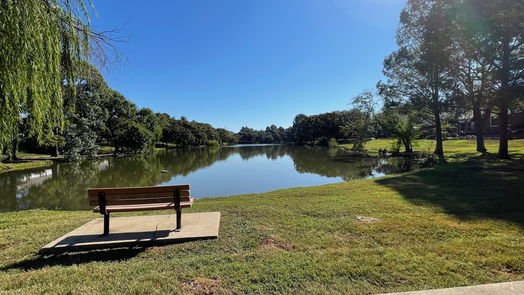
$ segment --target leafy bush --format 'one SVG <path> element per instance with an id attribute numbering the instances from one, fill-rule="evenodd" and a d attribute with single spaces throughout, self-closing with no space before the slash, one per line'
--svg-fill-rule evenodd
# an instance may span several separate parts
<path id="1" fill-rule="evenodd" d="M 212 147 L 216 147 L 220 146 L 220 143 L 216 140 L 208 140 L 206 144 L 206 146 Z"/>
<path id="2" fill-rule="evenodd" d="M 118 122 L 117 128 L 115 134 L 115 154 L 124 153 L 139 154 L 149 150 L 153 147 L 154 141 L 154 135 L 151 131 L 147 129 L 142 125 L 136 122 L 129 120 L 122 120 Z"/>
<path id="3" fill-rule="evenodd" d="M 64 138 L 64 143 L 62 148 L 64 157 L 67 161 L 75 161 L 85 157 L 90 158 L 95 158 L 99 147 L 96 143 L 97 138 L 97 134 L 86 124 L 84 124 L 83 120 L 79 120 L 78 124 L 70 122 L 65 126 L 63 138 Z"/>

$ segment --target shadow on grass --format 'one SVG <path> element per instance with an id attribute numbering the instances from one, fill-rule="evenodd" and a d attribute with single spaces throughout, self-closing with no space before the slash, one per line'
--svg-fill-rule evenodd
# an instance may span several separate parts
<path id="1" fill-rule="evenodd" d="M 430 170 L 422 170 L 411 174 L 377 180 L 377 183 L 398 191 L 405 198 L 416 205 L 436 205 L 442 207 L 445 212 L 466 220 L 471 219 L 488 218 L 508 221 L 516 223 L 524 228 L 524 158 L 520 157 L 512 160 L 502 161 L 491 159 L 470 159 L 466 161 L 442 165 Z"/>
<path id="2" fill-rule="evenodd" d="M 180 244 L 192 241 L 201 240 L 213 239 L 212 237 L 188 238 L 179 238 L 176 240 L 158 240 L 150 236 L 155 235 L 158 237 L 167 237 L 170 231 L 158 231 L 154 232 L 143 232 L 115 234 L 111 234 L 108 236 L 93 235 L 75 236 L 68 237 L 56 244 L 67 245 L 78 243 L 93 241 L 93 239 L 109 241 L 122 240 L 126 243 L 114 245 L 104 245 L 82 246 L 51 249 L 43 251 L 28 259 L 0 267 L 0 271 L 6 271 L 11 269 L 34 270 L 57 265 L 64 266 L 74 265 L 93 262 L 106 262 L 121 261 L 133 258 L 148 248 L 153 247 Z M 152 240 L 141 241 L 137 238 L 143 238 L 145 237 Z M 136 240 L 130 242 L 125 242 L 134 237 Z"/>
<path id="3" fill-rule="evenodd" d="M 150 241 L 150 244 L 154 245 L 158 238 L 164 238 L 168 237 L 172 230 L 154 230 L 152 231 L 133 232 L 113 233 L 109 233 L 108 235 L 102 236 L 98 234 L 70 235 L 59 241 L 50 249 L 51 251 L 54 247 L 56 251 L 61 251 L 60 247 L 66 247 L 66 251 L 70 246 L 73 250 L 76 247 L 82 249 L 82 244 L 92 244 L 92 248 L 97 248 L 114 247 L 114 242 L 119 247 L 133 246 L 144 241 Z M 97 244 L 102 242 L 108 244 Z"/>
<path id="4" fill-rule="evenodd" d="M 77 253 L 65 253 L 57 255 L 37 255 L 32 258 L 8 265 L 0 268 L 0 271 L 6 271 L 11 269 L 34 270 L 58 265 L 63 266 L 67 266 L 93 262 L 107 262 L 127 260 L 136 256 L 145 250 L 145 248 L 122 248 L 118 249 L 92 251 Z"/>

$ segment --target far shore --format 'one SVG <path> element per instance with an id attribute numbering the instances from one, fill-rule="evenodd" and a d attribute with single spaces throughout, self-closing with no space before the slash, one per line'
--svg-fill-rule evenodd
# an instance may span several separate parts
<path id="1" fill-rule="evenodd" d="M 20 161 L 16 163 L 0 163 L 0 173 L 38 168 L 51 166 L 54 161 L 63 161 L 62 157 L 54 157 L 44 154 L 37 154 L 20 152 L 19 155 Z M 446 157 L 449 159 L 457 159 L 474 156 L 479 156 L 482 154 L 475 151 L 475 139 L 458 139 L 456 140 L 447 140 L 444 142 Z M 395 143 L 395 139 L 376 139 L 366 142 L 365 147 L 366 151 L 356 153 L 362 156 L 368 156 L 375 157 L 379 156 L 379 150 L 391 150 Z M 418 153 L 427 153 L 431 154 L 434 148 L 434 140 L 416 140 L 414 146 L 414 151 Z M 524 139 L 509 140 L 510 154 L 524 154 Z M 496 153 L 498 146 L 498 140 L 494 139 L 486 139 L 486 145 L 489 153 Z M 113 156 L 113 152 L 112 147 L 105 146 L 100 151 L 97 157 L 109 157 Z M 352 144 L 339 144 L 337 148 L 351 152 Z M 163 150 L 163 148 L 158 147 L 154 150 Z M 250 145 L 261 145 L 259 144 L 248 144 Z M 234 146 L 223 146 L 225 147 L 235 147 Z M 240 146 L 245 146 L 246 144 L 241 144 Z"/>

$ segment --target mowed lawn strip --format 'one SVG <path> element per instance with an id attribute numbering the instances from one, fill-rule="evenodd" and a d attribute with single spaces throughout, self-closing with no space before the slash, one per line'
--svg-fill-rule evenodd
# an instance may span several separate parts
<path id="1" fill-rule="evenodd" d="M 461 140 L 447 140 L 443 141 L 445 156 L 454 158 L 468 156 L 479 156 L 482 154 L 476 151 L 476 139 L 465 139 Z M 396 143 L 396 139 L 375 139 L 365 143 L 364 147 L 369 153 L 373 154 L 377 153 L 379 149 L 384 149 L 391 150 Z M 413 148 L 415 152 L 427 152 L 431 153 L 434 152 L 435 146 L 435 140 L 423 139 L 413 141 Z M 524 154 L 524 139 L 509 140 L 509 153 L 513 155 L 520 155 Z M 497 139 L 485 139 L 485 145 L 488 153 L 497 154 L 499 143 Z M 344 144 L 340 146 L 351 148 L 353 144 Z M 401 146 L 400 151 L 405 149 Z"/>
<path id="2" fill-rule="evenodd" d="M 39 168 L 51 166 L 54 163 L 50 160 L 30 160 L 32 161 L 27 161 L 16 163 L 0 163 L 0 173 L 13 171 L 20 170 L 26 170 L 35 168 Z"/>
<path id="3" fill-rule="evenodd" d="M 189 212 L 208 211 L 222 211 L 219 239 L 143 249 L 127 249 L 85 252 L 55 256 L 37 257 L 36 252 L 46 243 L 98 216 L 90 212 L 29 211 L 0 214 L 0 292 L 30 294 L 53 293 L 92 294 L 98 293 L 169 294 L 361 294 L 459 286 L 524 279 L 524 239 L 523 160 L 500 161 L 471 159 L 402 175 L 312 187 L 288 189 L 259 194 L 197 200 Z M 375 218 L 371 221 L 358 221 L 357 216 Z"/>

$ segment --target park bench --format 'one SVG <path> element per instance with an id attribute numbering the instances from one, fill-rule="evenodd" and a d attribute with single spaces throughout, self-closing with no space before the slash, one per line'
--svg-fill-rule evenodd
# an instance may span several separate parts
<path id="1" fill-rule="evenodd" d="M 181 208 L 191 208 L 193 200 L 190 195 L 190 185 L 173 185 L 171 186 L 126 187 L 120 188 L 93 188 L 88 190 L 89 206 L 96 206 L 93 212 L 98 212 L 104 216 L 104 222 L 103 235 L 109 235 L 109 223 L 110 213 L 117 212 L 148 211 L 151 210 L 157 210 L 174 209 L 176 213 L 176 229 L 178 230 L 182 227 L 181 220 Z"/>

